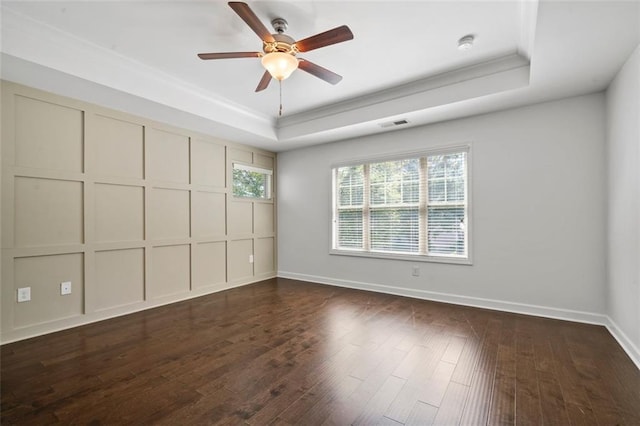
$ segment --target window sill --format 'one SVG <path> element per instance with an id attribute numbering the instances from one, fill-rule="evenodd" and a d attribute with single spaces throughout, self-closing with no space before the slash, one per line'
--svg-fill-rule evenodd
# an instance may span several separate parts
<path id="1" fill-rule="evenodd" d="M 395 253 L 370 252 L 355 250 L 347 250 L 331 249 L 329 252 L 330 255 L 338 255 L 360 257 L 375 258 L 396 260 L 418 262 L 425 262 L 450 264 L 467 265 L 469 266 L 473 264 L 470 257 L 464 258 L 458 257 L 438 256 L 416 255 Z"/>

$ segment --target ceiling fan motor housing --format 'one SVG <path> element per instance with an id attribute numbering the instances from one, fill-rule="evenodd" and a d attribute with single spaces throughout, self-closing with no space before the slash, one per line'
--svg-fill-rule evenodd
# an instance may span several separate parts
<path id="1" fill-rule="evenodd" d="M 295 40 L 289 36 L 281 33 L 272 34 L 272 35 L 276 42 L 263 42 L 263 51 L 266 53 L 279 52 L 288 53 L 294 55 L 299 53 L 295 45 Z"/>

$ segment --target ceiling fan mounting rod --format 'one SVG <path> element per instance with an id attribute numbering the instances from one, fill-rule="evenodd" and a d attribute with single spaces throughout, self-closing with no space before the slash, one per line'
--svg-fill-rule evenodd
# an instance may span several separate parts
<path id="1" fill-rule="evenodd" d="M 276 18 L 271 21 L 271 23 L 275 31 L 279 34 L 283 34 L 286 30 L 288 28 L 288 24 L 286 20 L 282 18 Z"/>

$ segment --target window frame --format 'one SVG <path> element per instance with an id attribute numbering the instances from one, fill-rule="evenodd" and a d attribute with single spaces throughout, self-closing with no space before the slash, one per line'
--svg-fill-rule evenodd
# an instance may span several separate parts
<path id="1" fill-rule="evenodd" d="M 331 165 L 332 200 L 331 205 L 331 234 L 329 254 L 336 255 L 401 260 L 407 261 L 445 263 L 450 264 L 473 265 L 473 257 L 472 166 L 472 143 L 467 143 L 463 145 L 451 145 L 431 148 L 426 150 L 405 152 L 395 154 L 353 159 Z M 338 226 L 337 215 L 339 210 L 338 201 L 338 189 L 337 172 L 338 168 L 363 165 L 365 170 L 364 180 L 369 181 L 368 170 L 370 165 L 374 163 L 412 159 L 419 159 L 421 166 L 428 156 L 454 154 L 455 153 L 466 152 L 466 223 L 467 257 L 444 254 L 407 253 L 372 251 L 359 248 L 337 248 L 338 234 Z M 419 213 L 420 217 L 420 251 L 426 251 L 428 243 L 427 210 L 431 206 L 428 202 L 428 185 L 426 173 L 423 177 L 421 172 Z M 363 215 L 368 217 L 362 221 L 369 220 L 368 215 L 364 212 L 371 207 L 369 202 L 370 194 L 363 194 Z M 369 239 L 366 227 L 363 231 L 363 246 L 367 246 L 364 239 Z M 364 193 L 368 193 L 366 189 L 370 189 L 369 182 L 364 182 Z"/>
<path id="2" fill-rule="evenodd" d="M 251 165 L 239 162 L 233 162 L 231 169 L 231 195 L 234 199 L 241 200 L 254 200 L 269 201 L 273 200 L 273 170 L 259 166 Z M 266 197 L 239 196 L 234 193 L 234 170 L 242 170 L 262 174 L 268 177 L 265 187 Z"/>

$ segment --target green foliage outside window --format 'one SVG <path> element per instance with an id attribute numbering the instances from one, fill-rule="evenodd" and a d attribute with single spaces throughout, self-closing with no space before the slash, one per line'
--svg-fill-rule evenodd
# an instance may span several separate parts
<path id="1" fill-rule="evenodd" d="M 270 184 L 271 176 L 268 174 L 234 167 L 233 172 L 233 194 L 235 197 L 252 198 L 261 198 L 263 199 L 270 198 Z"/>

